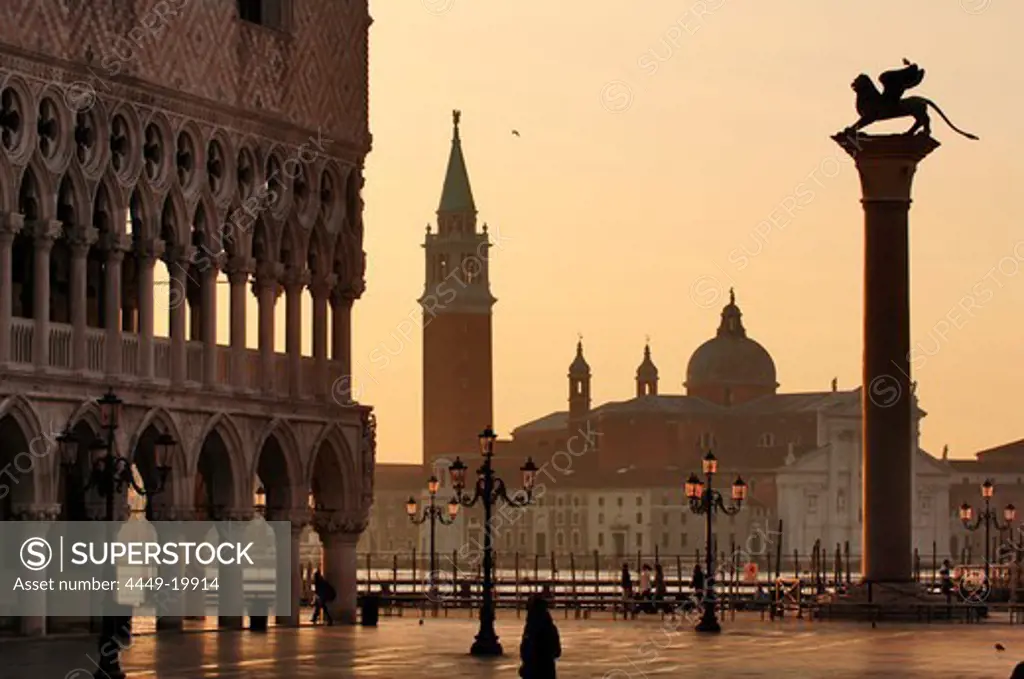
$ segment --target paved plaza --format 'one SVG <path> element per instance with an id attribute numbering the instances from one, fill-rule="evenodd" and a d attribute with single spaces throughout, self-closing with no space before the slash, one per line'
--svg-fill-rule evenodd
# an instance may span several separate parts
<path id="1" fill-rule="evenodd" d="M 670 621 L 558 620 L 563 640 L 564 657 L 559 666 L 560 679 L 602 678 L 617 679 L 694 676 L 693 669 L 719 677 L 799 677 L 836 679 L 862 677 L 1008 679 L 1015 663 L 1024 657 L 1024 642 L 1016 628 L 1000 625 L 878 626 L 844 623 L 761 622 L 752 618 L 729 622 L 721 637 L 698 636 L 687 627 L 674 628 Z M 193 633 L 136 637 L 123 662 L 129 678 L 182 679 L 249 677 L 253 679 L 352 677 L 407 679 L 422 677 L 467 678 L 515 678 L 521 622 L 509 618 L 497 626 L 508 655 L 501 659 L 479 660 L 467 655 L 476 627 L 470 619 L 427 619 L 421 627 L 416 618 L 384 618 L 378 628 L 330 627 L 273 630 L 265 635 L 246 632 Z M 85 639 L 46 639 L 34 641 L 12 640 L 0 642 L 3 679 L 87 679 L 94 671 L 92 643 Z M 995 651 L 995 643 L 1003 643 L 1006 652 Z"/>

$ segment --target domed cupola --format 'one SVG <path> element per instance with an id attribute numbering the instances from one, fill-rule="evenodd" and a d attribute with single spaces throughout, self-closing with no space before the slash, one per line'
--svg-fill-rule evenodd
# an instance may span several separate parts
<path id="1" fill-rule="evenodd" d="M 643 359 L 636 372 L 636 394 L 638 398 L 647 395 L 657 395 L 658 375 L 658 370 L 651 358 L 649 342 L 644 347 Z"/>
<path id="2" fill-rule="evenodd" d="M 736 304 L 734 292 L 730 289 L 730 301 L 721 312 L 721 322 L 715 337 L 702 344 L 691 356 L 687 368 L 685 387 L 688 395 L 702 398 L 725 405 L 731 405 L 776 392 L 778 386 L 774 362 L 769 353 L 757 342 L 748 337 L 742 322 L 742 313 Z"/>

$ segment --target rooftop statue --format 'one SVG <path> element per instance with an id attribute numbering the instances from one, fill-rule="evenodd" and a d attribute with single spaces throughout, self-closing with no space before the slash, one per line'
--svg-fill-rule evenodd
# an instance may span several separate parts
<path id="1" fill-rule="evenodd" d="M 855 134 L 873 122 L 909 117 L 914 117 L 914 124 L 906 134 L 911 135 L 920 131 L 925 135 L 930 135 L 930 120 L 927 107 L 932 107 L 953 130 L 969 139 L 978 140 L 977 136 L 962 130 L 955 126 L 939 107 L 931 100 L 918 96 L 902 97 L 906 90 L 913 88 L 920 84 L 926 71 L 904 58 L 904 68 L 885 72 L 878 77 L 884 89 L 880 93 L 869 76 L 861 73 L 852 83 L 851 87 L 856 93 L 856 109 L 861 118 L 843 132 L 848 135 Z"/>

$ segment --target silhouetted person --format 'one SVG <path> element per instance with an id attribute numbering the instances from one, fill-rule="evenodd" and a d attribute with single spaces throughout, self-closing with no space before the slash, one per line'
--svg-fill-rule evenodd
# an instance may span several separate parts
<path id="1" fill-rule="evenodd" d="M 556 661 L 561 655 L 560 636 L 548 608 L 548 601 L 542 597 L 533 597 L 528 604 L 526 621 L 520 648 L 521 666 L 518 674 L 525 679 L 556 679 Z"/>
<path id="2" fill-rule="evenodd" d="M 665 581 L 664 571 L 661 563 L 655 564 L 654 589 L 654 594 L 656 603 L 665 613 L 669 612 L 670 608 L 666 602 L 667 594 L 667 587 Z"/>
<path id="3" fill-rule="evenodd" d="M 699 563 L 694 566 L 691 584 L 692 584 L 693 594 L 698 603 L 703 601 L 705 585 L 705 575 Z"/>
<path id="4" fill-rule="evenodd" d="M 633 588 L 631 576 L 628 564 L 623 562 L 621 573 L 621 586 L 623 595 L 624 607 L 624 615 L 630 611 L 630 605 L 633 595 Z"/>
<path id="5" fill-rule="evenodd" d="M 1011 675 L 1010 679 L 1024 679 L 1024 662 L 1020 662 L 1014 669 Z"/>
<path id="6" fill-rule="evenodd" d="M 316 625 L 322 612 L 326 625 L 333 625 L 333 619 L 327 605 L 335 600 L 336 596 L 336 592 L 327 580 L 322 576 L 318 569 L 314 574 L 314 609 L 312 617 L 312 622 Z"/>
<path id="7" fill-rule="evenodd" d="M 947 602 L 951 601 L 953 590 L 953 581 L 951 575 L 951 565 L 949 559 L 944 559 L 942 565 L 940 572 L 940 581 L 942 594 L 946 596 Z"/>

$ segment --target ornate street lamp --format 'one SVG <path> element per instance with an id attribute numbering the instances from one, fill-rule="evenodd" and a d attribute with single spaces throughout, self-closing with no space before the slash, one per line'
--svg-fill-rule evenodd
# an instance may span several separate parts
<path id="1" fill-rule="evenodd" d="M 706 483 L 692 473 L 685 483 L 685 491 L 691 511 L 698 515 L 703 514 L 706 518 L 706 535 L 705 548 L 706 566 L 702 617 L 694 629 L 699 632 L 720 632 L 721 628 L 716 616 L 715 567 L 715 548 L 713 537 L 713 517 L 717 510 L 731 516 L 738 513 L 747 495 L 747 484 L 738 476 L 732 487 L 732 495 L 733 505 L 727 507 L 721 493 L 712 487 L 713 478 L 717 471 L 717 460 L 710 450 L 702 461 L 702 471 L 706 479 Z"/>
<path id="2" fill-rule="evenodd" d="M 97 401 L 100 411 L 101 428 L 105 430 L 105 436 L 98 437 L 90 447 L 90 472 L 84 490 L 94 489 L 105 501 L 105 520 L 111 524 L 115 519 L 115 497 L 120 497 L 129 486 L 139 495 L 149 499 L 163 491 L 170 472 L 170 449 L 178 442 L 167 432 L 157 435 L 154 447 L 154 464 L 157 474 L 154 485 L 145 488 L 136 483 L 132 469 L 131 458 L 117 455 L 114 451 L 115 433 L 118 427 L 123 403 L 110 388 L 107 393 Z M 117 641 L 118 632 L 130 625 L 130 617 L 104 615 L 99 642 L 99 660 L 94 677 L 98 679 L 122 679 L 126 676 L 120 666 L 119 645 Z M 78 466 L 80 450 L 78 438 L 70 431 L 66 431 L 56 438 L 61 448 L 61 455 L 66 477 L 70 478 L 72 469 Z M 108 594 L 108 606 L 112 608 L 115 602 L 112 594 Z"/>
<path id="3" fill-rule="evenodd" d="M 1007 530 L 1016 518 L 1016 510 L 1013 504 L 1008 504 L 1003 510 L 1003 518 L 1005 523 L 1000 524 L 998 515 L 991 509 L 991 503 L 994 493 L 994 484 L 988 478 L 981 486 L 981 494 L 984 501 L 984 509 L 973 522 L 974 509 L 966 502 L 960 506 L 960 519 L 966 529 L 973 532 L 984 526 L 985 532 L 985 544 L 984 587 L 988 588 L 990 580 L 990 526 L 994 526 L 999 531 Z"/>
<path id="4" fill-rule="evenodd" d="M 254 508 L 257 515 L 264 517 L 266 516 L 266 491 L 262 483 L 255 492 L 254 503 Z"/>
<path id="5" fill-rule="evenodd" d="M 417 519 L 418 507 L 415 498 L 410 497 L 406 504 L 406 510 L 410 520 L 415 525 L 421 525 L 426 522 L 430 522 L 429 545 L 430 566 L 429 581 L 430 593 L 436 589 L 436 556 L 435 543 L 436 523 L 439 522 L 443 525 L 451 525 L 456 520 L 460 506 L 459 502 L 453 498 L 447 505 L 447 518 L 443 509 L 435 504 L 435 500 L 440 484 L 436 476 L 431 476 L 428 482 L 429 505 L 425 507 L 421 516 Z"/>
<path id="6" fill-rule="evenodd" d="M 480 628 L 470 652 L 478 656 L 498 656 L 504 653 L 494 629 L 493 560 L 492 519 L 492 509 L 499 499 L 511 506 L 519 508 L 527 506 L 531 503 L 533 489 L 538 469 L 530 457 L 521 469 L 525 498 L 510 498 L 504 481 L 494 475 L 492 464 L 496 434 L 489 425 L 479 436 L 483 464 L 478 470 L 478 476 L 473 497 L 464 494 L 466 467 L 458 457 L 449 469 L 452 483 L 456 493 L 454 503 L 467 507 L 473 506 L 481 500 L 485 509 L 482 602 L 480 613 Z"/>

